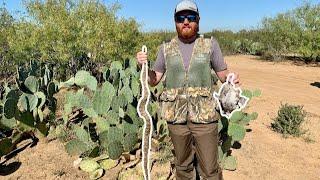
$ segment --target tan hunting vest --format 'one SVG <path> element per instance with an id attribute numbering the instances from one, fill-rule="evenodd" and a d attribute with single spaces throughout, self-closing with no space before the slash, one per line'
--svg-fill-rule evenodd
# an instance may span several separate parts
<path id="1" fill-rule="evenodd" d="M 162 118 L 171 123 L 184 123 L 188 119 L 195 123 L 209 123 L 220 119 L 220 115 L 216 109 L 217 105 L 212 93 L 217 89 L 212 72 L 211 71 L 210 59 L 212 43 L 210 39 L 206 39 L 200 36 L 200 37 L 196 39 L 188 69 L 185 70 L 181 53 L 180 53 L 178 41 L 177 37 L 171 40 L 171 42 L 165 43 L 163 48 L 165 60 L 166 72 L 164 83 L 164 89 L 160 97 L 161 107 L 161 114 Z"/>

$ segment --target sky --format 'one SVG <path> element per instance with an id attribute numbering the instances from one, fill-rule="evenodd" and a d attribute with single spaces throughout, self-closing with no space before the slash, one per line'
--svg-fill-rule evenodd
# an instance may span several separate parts
<path id="1" fill-rule="evenodd" d="M 304 0 L 222 0 L 195 0 L 198 6 L 201 18 L 200 23 L 200 32 L 208 32 L 214 29 L 223 30 L 228 30 L 237 31 L 243 29 L 248 29 L 257 28 L 264 17 L 273 17 L 280 13 L 293 9 L 301 5 Z M 173 18 L 173 14 L 175 7 L 179 0 L 102 0 L 107 6 L 117 2 L 121 5 L 121 9 L 117 12 L 117 16 L 127 18 L 132 17 L 136 19 L 141 26 L 141 31 L 169 30 L 174 31 L 175 29 Z M 23 11 L 23 0 L 0 0 L 1 1 L 6 3 L 6 7 L 10 12 Z M 307 1 L 313 4 L 319 4 L 320 0 L 309 0 Z"/>

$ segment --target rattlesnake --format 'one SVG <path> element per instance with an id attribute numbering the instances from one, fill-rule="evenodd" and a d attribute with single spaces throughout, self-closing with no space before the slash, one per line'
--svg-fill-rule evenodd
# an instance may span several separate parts
<path id="1" fill-rule="evenodd" d="M 150 163 L 149 159 L 151 146 L 151 142 L 152 124 L 152 118 L 147 110 L 147 106 L 149 102 L 150 96 L 150 91 L 148 85 L 148 64 L 146 63 L 142 65 L 142 67 L 140 76 L 140 80 L 142 87 L 142 93 L 141 97 L 138 102 L 137 110 L 138 110 L 139 117 L 143 119 L 144 121 L 143 135 L 142 142 L 142 166 L 144 177 L 145 180 L 149 180 L 150 178 Z M 148 47 L 144 46 L 142 48 L 142 52 L 147 52 L 147 48 Z"/>

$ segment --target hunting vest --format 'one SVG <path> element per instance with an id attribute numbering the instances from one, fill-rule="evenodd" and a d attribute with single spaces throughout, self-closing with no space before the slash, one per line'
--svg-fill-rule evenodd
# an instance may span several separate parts
<path id="1" fill-rule="evenodd" d="M 193 49 L 189 66 L 187 70 L 185 70 L 182 56 L 180 51 L 177 37 L 171 40 L 172 41 L 164 44 L 164 52 L 166 71 L 164 83 L 164 89 L 160 97 L 161 113 L 162 119 L 174 124 L 185 123 L 188 119 L 195 123 L 210 123 L 219 119 L 220 119 L 220 115 L 216 109 L 217 105 L 215 100 L 213 97 L 213 92 L 217 89 L 214 76 L 211 70 L 210 60 L 212 43 L 210 39 L 206 39 L 201 36 L 196 39 Z"/>

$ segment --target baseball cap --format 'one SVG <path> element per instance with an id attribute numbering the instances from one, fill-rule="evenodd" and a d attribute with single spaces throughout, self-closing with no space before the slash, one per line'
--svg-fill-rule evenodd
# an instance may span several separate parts
<path id="1" fill-rule="evenodd" d="M 177 5 L 175 9 L 175 14 L 181 11 L 188 10 L 195 12 L 198 14 L 199 14 L 198 8 L 196 4 L 193 0 L 183 0 L 181 1 L 177 4 Z"/>

